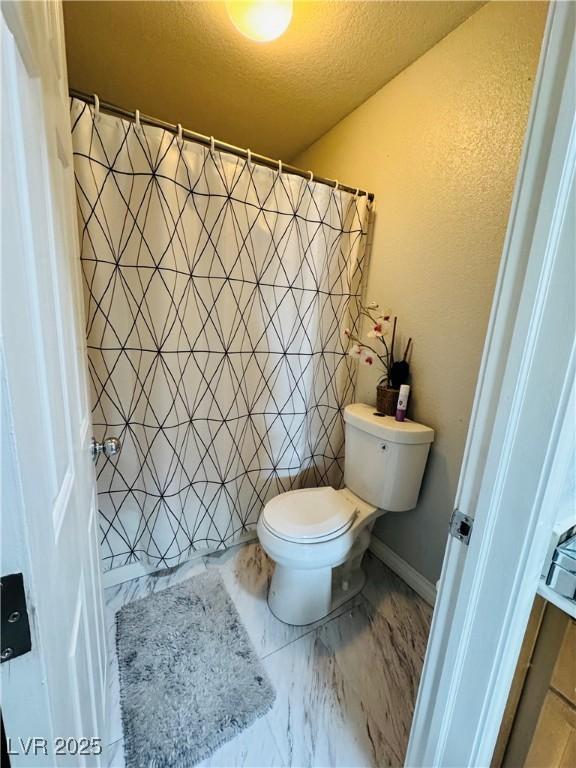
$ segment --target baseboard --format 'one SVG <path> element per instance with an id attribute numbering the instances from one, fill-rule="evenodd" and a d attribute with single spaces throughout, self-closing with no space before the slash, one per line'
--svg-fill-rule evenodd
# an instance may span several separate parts
<path id="1" fill-rule="evenodd" d="M 386 565 L 420 596 L 429 605 L 434 606 L 436 598 L 436 587 L 421 574 L 382 541 L 376 537 L 372 536 L 369 549 L 374 555 Z"/>
<path id="2" fill-rule="evenodd" d="M 141 561 L 122 566 L 102 572 L 102 585 L 104 589 L 113 586 L 162 570 L 158 565 L 148 563 Z M 221 547 L 195 553 L 184 562 L 190 562 L 205 557 L 218 551 L 223 551 Z M 247 543 L 257 539 L 256 531 L 247 534 L 235 542 L 232 546 Z"/>
<path id="3" fill-rule="evenodd" d="M 158 570 L 158 566 L 140 561 L 115 568 L 102 572 L 102 587 L 106 588 L 120 584 L 124 582 L 132 580 L 151 573 Z"/>
<path id="4" fill-rule="evenodd" d="M 370 546 L 370 551 L 384 563 L 430 605 L 434 606 L 436 595 L 436 587 L 378 538 L 372 535 Z M 150 564 L 139 561 L 134 563 L 103 572 L 102 577 L 102 583 L 104 588 L 117 585 L 159 570 L 157 565 Z M 220 550 L 214 549 L 196 553 L 186 562 L 201 558 Z M 257 539 L 256 532 L 248 534 L 235 544 L 246 543 Z"/>

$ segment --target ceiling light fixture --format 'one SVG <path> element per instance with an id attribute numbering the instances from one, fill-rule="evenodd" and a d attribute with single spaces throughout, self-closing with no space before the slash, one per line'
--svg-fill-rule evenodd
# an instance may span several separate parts
<path id="1" fill-rule="evenodd" d="M 226 6 L 228 14 L 235 27 L 244 35 L 255 42 L 268 42 L 277 38 L 285 32 L 291 21 L 293 9 L 293 0 L 226 0 Z"/>

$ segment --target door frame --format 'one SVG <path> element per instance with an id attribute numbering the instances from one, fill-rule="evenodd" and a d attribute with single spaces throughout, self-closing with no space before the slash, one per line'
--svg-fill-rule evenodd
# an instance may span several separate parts
<path id="1" fill-rule="evenodd" d="M 541 57 L 480 370 L 456 499 L 455 507 L 475 519 L 469 547 L 449 536 L 433 621 L 406 757 L 406 766 L 489 766 L 555 518 L 558 492 L 573 448 L 575 345 L 570 319 L 574 298 L 574 261 L 569 242 L 575 216 L 571 205 L 576 167 L 575 72 L 575 4 L 552 1 L 543 39 Z"/>

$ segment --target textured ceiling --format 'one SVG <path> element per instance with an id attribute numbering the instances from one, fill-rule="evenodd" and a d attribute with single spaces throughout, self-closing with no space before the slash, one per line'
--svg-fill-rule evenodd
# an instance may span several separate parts
<path id="1" fill-rule="evenodd" d="M 484 2 L 419 2 L 415 1 L 373 2 L 353 1 L 295 2 L 293 21 L 284 36 L 270 43 L 255 43 L 242 36 L 230 23 L 223 2 L 64 2 L 64 10 L 70 85 L 130 110 L 138 108 L 143 112 L 285 161 L 290 160 L 478 9 Z"/>

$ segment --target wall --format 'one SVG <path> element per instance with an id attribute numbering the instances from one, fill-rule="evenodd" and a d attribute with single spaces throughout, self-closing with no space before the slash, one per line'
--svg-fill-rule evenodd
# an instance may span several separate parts
<path id="1" fill-rule="evenodd" d="M 429 580 L 435 582 L 440 572 L 448 525 L 453 504 L 492 296 L 508 218 L 548 5 L 537 2 L 487 4 L 294 160 L 294 164 L 374 192 L 377 200 L 372 257 L 366 295 L 400 318 L 401 342 L 411 335 L 415 343 L 411 363 L 413 392 L 409 416 L 433 427 L 437 432 L 417 509 L 407 513 L 388 514 L 379 521 L 374 533 Z M 375 403 L 376 371 L 360 369 L 358 400 Z"/>

